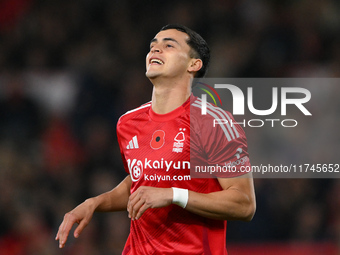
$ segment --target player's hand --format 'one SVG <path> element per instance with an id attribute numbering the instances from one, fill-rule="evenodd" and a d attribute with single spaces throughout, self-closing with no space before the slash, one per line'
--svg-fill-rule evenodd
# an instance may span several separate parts
<path id="1" fill-rule="evenodd" d="M 140 186 L 134 193 L 130 195 L 128 203 L 127 208 L 129 214 L 129 218 L 133 220 L 139 219 L 146 210 L 150 208 L 158 208 L 167 206 L 171 204 L 173 196 L 173 192 L 171 188 L 158 188 L 146 186 Z"/>
<path id="2" fill-rule="evenodd" d="M 93 215 L 95 209 L 93 205 L 90 200 L 86 200 L 86 201 L 79 205 L 71 211 L 65 214 L 63 221 L 60 226 L 57 234 L 55 240 L 59 240 L 59 248 L 63 248 L 64 247 L 71 229 L 74 224 L 77 223 L 79 224 L 77 228 L 75 229 L 74 234 L 74 238 L 78 238 L 81 233 L 86 226 L 87 226 L 91 219 Z"/>

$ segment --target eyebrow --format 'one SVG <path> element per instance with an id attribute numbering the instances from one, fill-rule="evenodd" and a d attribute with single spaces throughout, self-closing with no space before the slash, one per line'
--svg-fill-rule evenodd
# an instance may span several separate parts
<path id="1" fill-rule="evenodd" d="M 178 44 L 179 45 L 180 45 L 178 41 L 172 38 L 163 38 L 162 41 L 172 41 Z M 150 42 L 150 44 L 154 42 L 157 42 L 159 40 L 157 38 L 153 38 Z"/>

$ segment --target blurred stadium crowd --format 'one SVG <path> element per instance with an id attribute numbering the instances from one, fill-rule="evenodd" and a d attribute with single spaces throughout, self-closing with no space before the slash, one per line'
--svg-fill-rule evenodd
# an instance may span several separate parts
<path id="1" fill-rule="evenodd" d="M 125 177 L 115 133 L 115 126 L 120 114 L 150 100 L 152 86 L 145 77 L 145 57 L 149 47 L 149 42 L 162 26 L 169 23 L 181 23 L 196 30 L 207 40 L 213 52 L 208 77 L 340 77 L 340 4 L 337 0 L 287 1 L 266 0 L 190 1 L 161 1 L 57 0 L 8 0 L 0 2 L 0 255 L 61 254 L 54 238 L 64 214 L 86 198 L 111 189 Z M 323 242 L 340 243 L 340 181 L 327 179 L 256 179 L 257 213 L 251 223 L 229 223 L 228 243 L 271 242 Z M 307 159 L 311 163 L 337 163 L 329 160 L 339 160 L 340 137 L 338 133 L 340 108 L 338 87 L 324 92 L 319 86 L 314 88 L 313 96 L 328 103 L 327 108 L 331 110 L 326 114 L 313 105 L 313 109 L 321 123 L 310 129 L 307 125 L 303 132 L 291 132 L 283 138 L 278 134 L 246 130 L 252 162 L 259 162 L 265 157 L 286 162 L 298 158 L 301 150 L 313 148 Z M 62 254 L 120 254 L 129 231 L 129 221 L 125 212 L 110 214 L 96 214 L 78 241 L 70 237 L 68 246 Z M 317 140 L 320 133 L 331 134 L 326 141 Z M 307 137 L 315 137 L 314 141 L 307 141 Z"/>

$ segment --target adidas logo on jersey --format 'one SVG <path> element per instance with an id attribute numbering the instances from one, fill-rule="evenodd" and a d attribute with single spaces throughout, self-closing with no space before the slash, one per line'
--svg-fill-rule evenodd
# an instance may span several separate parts
<path id="1" fill-rule="evenodd" d="M 133 139 L 129 141 L 129 143 L 126 148 L 129 149 L 138 149 L 139 147 L 138 143 L 137 136 L 135 136 L 132 138 Z"/>

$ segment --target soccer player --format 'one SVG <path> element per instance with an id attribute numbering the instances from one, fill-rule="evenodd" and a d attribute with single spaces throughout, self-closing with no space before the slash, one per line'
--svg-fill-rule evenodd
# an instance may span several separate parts
<path id="1" fill-rule="evenodd" d="M 209 104 L 206 117 L 200 115 L 202 101 L 191 94 L 191 87 L 194 77 L 203 77 L 208 66 L 210 55 L 208 46 L 201 36 L 188 28 L 178 25 L 167 25 L 151 40 L 149 52 L 146 57 L 146 75 L 153 84 L 152 101 L 126 113 L 120 118 L 117 127 L 117 135 L 125 169 L 128 175 L 119 185 L 110 191 L 87 200 L 65 215 L 56 237 L 59 243 L 60 248 L 64 247 L 70 231 L 75 222 L 79 224 L 73 234 L 77 238 L 89 222 L 95 211 L 119 211 L 127 209 L 131 222 L 130 233 L 122 254 L 227 254 L 226 245 L 226 220 L 251 220 L 255 211 L 255 195 L 251 173 L 241 173 L 213 178 L 190 178 L 190 152 L 192 159 L 214 165 L 232 165 L 239 168 L 240 164 L 249 165 L 245 134 L 240 126 L 236 125 L 232 127 L 227 125 L 213 128 L 210 121 L 216 116 L 232 119 L 231 114 Z"/>

